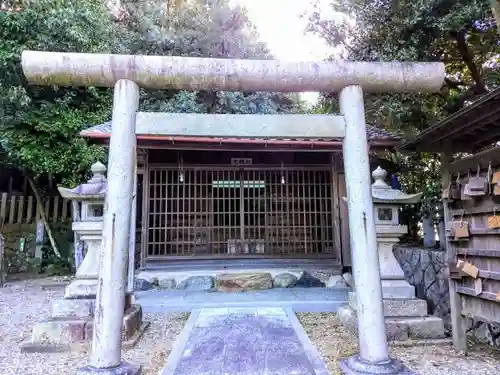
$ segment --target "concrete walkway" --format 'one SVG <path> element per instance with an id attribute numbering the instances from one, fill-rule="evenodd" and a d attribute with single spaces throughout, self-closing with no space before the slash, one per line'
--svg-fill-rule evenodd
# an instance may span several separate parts
<path id="1" fill-rule="evenodd" d="M 138 292 L 134 294 L 137 301 L 142 306 L 144 313 L 189 312 L 197 308 L 224 307 L 278 307 L 289 308 L 296 312 L 336 312 L 340 306 L 347 304 L 349 288 L 344 287 L 334 288 L 279 288 L 249 292 L 231 293 L 198 291 L 169 291 L 153 290 Z"/>
<path id="2" fill-rule="evenodd" d="M 183 331 L 172 350 L 162 375 L 329 375 L 325 364 L 307 336 L 295 315 L 290 309 L 276 308 L 206 308 L 193 311 Z"/>

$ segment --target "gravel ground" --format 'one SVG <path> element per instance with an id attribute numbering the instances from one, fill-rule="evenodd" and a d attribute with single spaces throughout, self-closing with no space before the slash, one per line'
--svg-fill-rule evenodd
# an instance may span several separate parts
<path id="1" fill-rule="evenodd" d="M 5 375 L 73 375 L 76 368 L 85 364 L 88 357 L 87 348 L 69 353 L 20 354 L 19 344 L 30 336 L 31 330 L 35 322 L 50 316 L 52 300 L 63 297 L 63 288 L 42 291 L 41 286 L 47 279 L 11 283 L 7 288 L 0 289 L 0 374 Z M 459 356 L 450 346 L 435 346 L 406 348 L 398 347 L 391 348 L 391 356 L 401 360 L 418 374 L 433 375 L 459 374 L 464 375 L 491 375 L 500 372 L 500 352 L 483 345 L 474 344 L 468 357 Z M 143 365 L 144 375 L 156 375 L 163 366 L 170 351 L 187 318 L 187 314 L 146 314 L 144 318 L 152 323 L 135 348 L 123 352 L 124 358 Z M 332 375 L 340 374 L 337 366 L 339 359 L 357 353 L 357 338 L 342 327 L 334 314 L 297 314 L 306 331 L 323 356 Z"/>
<path id="2" fill-rule="evenodd" d="M 418 346 L 409 348 L 397 347 L 390 347 L 391 356 L 404 362 L 407 366 L 418 374 L 433 375 L 446 375 L 450 374 L 457 375 L 491 375 L 500 373 L 500 352 L 488 346 L 472 343 L 470 353 L 467 357 L 459 356 L 450 345 L 436 346 Z M 337 319 L 334 314 L 306 313 L 297 315 L 310 338 L 323 356 L 331 374 L 340 374 L 338 367 L 338 362 L 342 357 L 346 357 L 358 352 L 357 337 L 346 330 Z"/>
<path id="3" fill-rule="evenodd" d="M 45 279 L 11 283 L 10 285 L 0 290 L 0 374 L 5 375 L 33 375 L 37 374 L 52 375 L 74 375 L 76 368 L 85 364 L 88 356 L 87 348 L 68 353 L 20 354 L 19 344 L 25 339 L 30 337 L 31 330 L 35 322 L 50 316 L 52 300 L 63 297 L 64 289 L 42 290 L 41 285 L 48 281 Z M 187 314 L 170 314 L 166 315 L 156 314 L 145 314 L 145 320 L 150 321 L 150 326 L 135 348 L 123 352 L 124 359 L 143 364 L 143 375 L 157 375 L 159 370 L 164 366 L 167 357 L 188 316 Z"/>

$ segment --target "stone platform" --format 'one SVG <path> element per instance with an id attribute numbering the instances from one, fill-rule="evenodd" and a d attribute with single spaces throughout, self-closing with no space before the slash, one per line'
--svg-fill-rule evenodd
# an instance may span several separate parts
<path id="1" fill-rule="evenodd" d="M 136 275 L 134 288 L 137 292 L 153 289 L 189 291 L 203 291 L 240 292 L 254 290 L 264 290 L 276 288 L 295 288 L 349 286 L 343 275 L 338 274 L 336 270 L 326 271 L 316 271 L 293 268 L 239 269 L 222 270 L 214 268 L 187 271 L 143 270 Z"/>
<path id="2" fill-rule="evenodd" d="M 134 296 L 136 302 L 140 303 L 145 313 L 191 312 L 196 309 L 205 308 L 228 307 L 279 307 L 291 309 L 295 312 L 335 312 L 341 307 L 347 305 L 349 288 L 345 287 L 339 287 L 329 288 L 320 287 L 316 288 L 278 288 L 254 291 L 233 293 L 221 292 L 165 290 L 151 290 L 136 292 Z"/>
<path id="3" fill-rule="evenodd" d="M 93 333 L 93 318 L 94 314 L 95 298 L 91 295 L 85 296 L 88 298 L 70 298 L 76 289 L 74 285 L 70 284 L 66 288 L 65 298 L 54 301 L 52 307 L 52 312 L 51 317 L 38 323 L 33 327 L 31 339 L 21 343 L 21 352 L 29 353 L 42 352 L 53 352 L 70 351 L 74 347 L 91 342 Z M 123 321 L 123 347 L 133 347 L 149 324 L 143 321 L 143 313 L 141 305 L 131 304 L 131 298 L 127 296 L 125 310 Z"/>

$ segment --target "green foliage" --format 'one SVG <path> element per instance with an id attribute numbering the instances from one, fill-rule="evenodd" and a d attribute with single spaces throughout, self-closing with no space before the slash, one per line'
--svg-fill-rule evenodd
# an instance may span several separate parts
<path id="1" fill-rule="evenodd" d="M 227 1 L 220 1 L 209 7 L 195 3 L 189 6 L 177 4 L 173 12 L 164 1 L 130 1 L 121 8 L 112 12 L 98 0 L 40 0 L 36 1 L 13 1 L 1 4 L 7 10 L 0 13 L 0 131 L 0 154 L 2 162 L 39 175 L 50 173 L 63 185 L 76 185 L 88 172 L 89 166 L 94 162 L 105 158 L 104 150 L 81 139 L 77 134 L 89 125 L 102 123 L 111 117 L 112 96 L 111 90 L 98 88 L 41 87 L 28 84 L 23 76 L 20 61 L 21 52 L 25 49 L 62 52 L 103 52 L 208 57 L 269 58 L 269 52 L 259 40 L 243 9 L 229 6 Z M 173 90 L 141 90 L 141 111 L 213 113 L 277 113 L 295 111 L 297 106 L 293 97 L 281 94 L 227 92 L 181 92 Z"/>
<path id="2" fill-rule="evenodd" d="M 49 51 L 94 52 L 109 52 L 113 35 L 113 26 L 107 10 L 102 6 L 102 2 L 93 0 L 83 0 L 76 2 L 69 0 L 42 0 L 30 2 L 16 2 L 15 7 L 0 13 L 0 99 L 1 136 L 0 142 L 4 151 L 4 162 L 38 175 L 51 172 L 60 182 L 72 185 L 78 183 L 88 171 L 90 165 L 97 160 L 103 160 L 105 152 L 99 147 L 88 145 L 86 141 L 78 137 L 78 133 L 90 123 L 100 123 L 109 116 L 111 105 L 111 96 L 109 90 L 93 88 L 79 89 L 53 86 L 49 87 L 41 87 L 28 84 L 23 76 L 20 61 L 21 52 L 26 49 Z"/>

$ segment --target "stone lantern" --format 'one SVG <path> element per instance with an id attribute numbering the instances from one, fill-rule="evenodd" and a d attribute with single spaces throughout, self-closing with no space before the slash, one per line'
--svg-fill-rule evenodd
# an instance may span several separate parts
<path id="1" fill-rule="evenodd" d="M 74 221 L 72 225 L 72 229 L 78 236 L 85 246 L 86 252 L 85 256 L 75 275 L 76 280 L 71 283 L 66 289 L 65 298 L 85 298 L 95 296 L 99 270 L 99 259 L 102 237 L 104 206 L 105 197 L 107 190 L 107 182 L 105 176 L 106 168 L 102 163 L 98 162 L 90 166 L 93 176 L 87 183 L 80 185 L 73 189 L 59 187 L 58 189 L 62 197 L 76 203 L 73 207 L 77 209 L 77 213 L 74 217 Z"/>
<path id="2" fill-rule="evenodd" d="M 398 243 L 401 236 L 407 233 L 408 229 L 406 225 L 400 225 L 399 220 L 399 214 L 401 206 L 405 204 L 415 204 L 419 202 L 423 193 L 411 194 L 406 194 L 400 190 L 392 189 L 385 181 L 388 172 L 379 167 L 371 173 L 374 180 L 372 186 L 372 194 L 374 206 L 374 214 L 377 237 L 377 241 L 383 293 L 383 298 L 414 298 L 416 289 L 405 280 L 403 271 L 395 257 L 392 250 L 394 245 Z"/>
<path id="3" fill-rule="evenodd" d="M 415 298 L 415 287 L 407 282 L 403 271 L 393 252 L 393 246 L 398 243 L 401 236 L 407 233 L 407 226 L 399 224 L 399 215 L 401 206 L 405 204 L 415 204 L 420 202 L 422 193 L 412 194 L 407 194 L 397 189 L 392 189 L 385 181 L 388 172 L 379 167 L 371 173 L 374 180 L 372 186 L 372 194 L 378 253 L 380 269 L 384 310 L 387 338 L 392 341 L 399 341 L 444 338 L 444 325 L 442 319 L 427 315 L 427 301 Z M 349 306 L 339 309 L 339 318 L 349 328 L 356 330 L 356 291 L 349 292 Z"/>
<path id="4" fill-rule="evenodd" d="M 76 273 L 75 278 L 66 288 L 64 298 L 54 301 L 52 308 L 52 317 L 36 324 L 33 330 L 31 339 L 21 344 L 21 350 L 25 352 L 44 352 L 68 350 L 76 343 L 92 341 L 94 311 L 99 273 L 105 201 L 107 191 L 106 168 L 102 163 L 97 162 L 90 167 L 93 175 L 87 182 L 72 189 L 60 187 L 58 189 L 63 198 L 73 201 L 74 214 L 72 228 L 86 248 L 86 254 Z M 123 343 L 125 347 L 134 345 L 148 324 L 142 321 L 142 310 L 140 305 L 133 304 L 129 299 L 125 306 L 123 325 Z"/>

